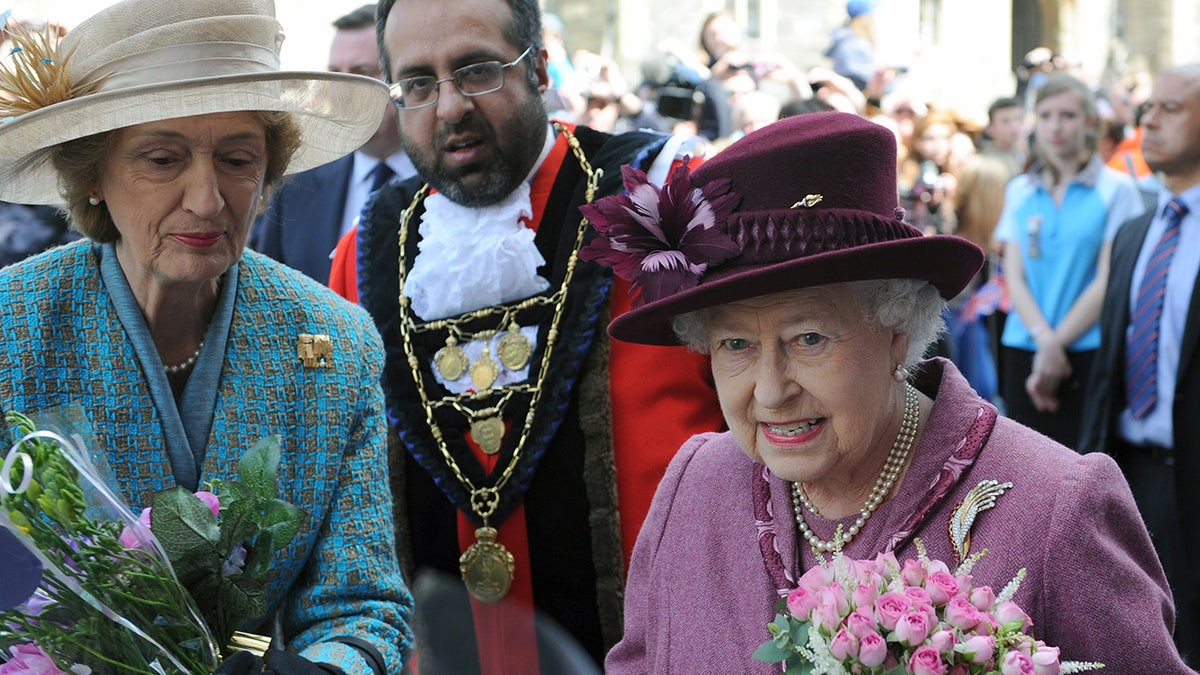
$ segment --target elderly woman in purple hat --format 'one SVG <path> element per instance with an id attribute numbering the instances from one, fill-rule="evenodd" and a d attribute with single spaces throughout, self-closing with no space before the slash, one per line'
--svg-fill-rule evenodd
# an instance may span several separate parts
<path id="1" fill-rule="evenodd" d="M 613 337 L 644 344 L 682 344 L 708 354 L 728 432 L 697 435 L 680 449 L 662 481 L 635 547 L 626 592 L 624 639 L 607 656 L 607 673 L 779 672 L 780 667 L 751 659 L 757 647 L 771 638 L 766 626 L 805 572 L 838 554 L 850 560 L 917 559 L 919 548 L 951 570 L 986 549 L 970 571 L 973 587 L 990 586 L 997 594 L 1022 567 L 1027 575 L 1013 599 L 1031 618 L 1030 636 L 1059 649 L 1063 660 L 1104 662 L 1110 672 L 1188 673 L 1171 642 L 1174 606 L 1161 568 L 1121 472 L 1106 455 L 1082 455 L 1006 418 L 973 391 L 950 361 L 921 358 L 942 329 L 941 310 L 982 265 L 983 252 L 960 237 L 926 236 L 902 221 L 895 188 L 895 142 L 888 130 L 851 114 L 817 113 L 787 119 L 749 135 L 690 173 L 678 169 L 660 193 L 626 168 L 627 195 L 602 199 L 587 210 L 600 236 L 580 253 L 632 281 L 635 309 L 610 324 Z"/>

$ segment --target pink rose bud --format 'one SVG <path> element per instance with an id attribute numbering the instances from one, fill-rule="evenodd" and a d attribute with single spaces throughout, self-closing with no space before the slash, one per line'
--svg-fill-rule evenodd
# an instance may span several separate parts
<path id="1" fill-rule="evenodd" d="M 942 629 L 933 633 L 929 639 L 930 644 L 942 654 L 947 655 L 951 655 L 957 640 L 954 633 L 948 630 Z"/>
<path id="2" fill-rule="evenodd" d="M 875 560 L 876 570 L 880 575 L 887 576 L 892 576 L 894 572 L 898 572 L 901 568 L 901 566 L 893 551 L 877 554 Z"/>
<path id="3" fill-rule="evenodd" d="M 914 606 L 932 606 L 933 602 L 928 591 L 920 587 L 905 587 L 904 594 L 913 602 Z"/>
<path id="4" fill-rule="evenodd" d="M 923 611 L 910 611 L 900 618 L 894 629 L 899 640 L 907 646 L 914 646 L 922 644 L 930 634 L 930 625 L 928 617 Z"/>
<path id="5" fill-rule="evenodd" d="M 869 608 L 865 610 L 857 610 L 851 613 L 845 620 L 845 626 L 855 637 L 860 638 L 874 631 L 876 627 L 875 619 L 869 613 Z"/>
<path id="6" fill-rule="evenodd" d="M 970 598 L 971 604 L 982 611 L 989 611 L 995 602 L 995 595 L 990 586 L 981 586 L 975 588 L 971 591 Z"/>
<path id="7" fill-rule="evenodd" d="M 868 668 L 873 668 L 883 664 L 888 655 L 887 644 L 883 637 L 874 631 L 859 638 L 859 649 L 858 658 L 861 664 Z"/>
<path id="8" fill-rule="evenodd" d="M 824 634 L 828 636 L 834 634 L 838 629 L 841 623 L 841 617 L 834 606 L 827 604 L 819 604 L 813 611 L 811 617 L 812 623 Z"/>
<path id="9" fill-rule="evenodd" d="M 832 572 L 819 565 L 810 568 L 802 575 L 798 581 L 798 586 L 804 588 L 810 592 L 815 594 L 827 586 L 833 581 L 833 577 Z"/>
<path id="10" fill-rule="evenodd" d="M 973 590 L 973 576 L 969 574 L 958 574 L 955 577 L 959 587 L 959 595 L 967 600 Z"/>
<path id="11" fill-rule="evenodd" d="M 835 659 L 841 660 L 845 660 L 856 655 L 858 651 L 858 638 L 843 627 L 834 637 L 830 644 L 830 650 Z"/>
<path id="12" fill-rule="evenodd" d="M 941 657 L 936 649 L 926 644 L 917 648 L 913 653 L 908 664 L 908 671 L 914 675 L 945 675 L 948 666 L 942 662 Z"/>
<path id="13" fill-rule="evenodd" d="M 905 594 L 889 592 L 881 595 L 875 602 L 875 614 L 878 621 L 887 631 L 895 630 L 897 621 L 912 608 L 912 602 Z"/>
<path id="14" fill-rule="evenodd" d="M 205 491 L 199 491 L 194 494 L 195 496 L 207 505 L 212 512 L 215 518 L 219 517 L 220 513 L 220 502 L 218 497 L 213 493 Z"/>
<path id="15" fill-rule="evenodd" d="M 792 616 L 801 620 L 808 620 L 813 609 L 817 607 L 819 603 L 817 596 L 804 587 L 798 587 L 790 592 L 787 599 L 787 607 Z"/>
<path id="16" fill-rule="evenodd" d="M 1000 665 L 1000 669 L 1001 675 L 1035 675 L 1035 670 L 1031 657 L 1019 651 L 1014 650 L 1006 653 L 1001 660 Z"/>
<path id="17" fill-rule="evenodd" d="M 959 591 L 959 586 L 955 577 L 947 572 L 936 571 L 928 575 L 925 584 L 925 588 L 934 604 L 940 606 L 945 604 L 952 597 L 958 595 Z"/>
<path id="18" fill-rule="evenodd" d="M 933 559 L 928 561 L 925 565 L 927 572 L 927 577 L 936 572 L 946 573 L 949 574 L 950 572 L 949 568 L 943 560 Z"/>
<path id="19" fill-rule="evenodd" d="M 879 586 L 874 584 L 859 584 L 852 594 L 852 600 L 856 608 L 859 607 L 868 608 L 872 607 L 879 594 Z"/>
<path id="20" fill-rule="evenodd" d="M 860 561 L 847 558 L 842 558 L 841 563 L 843 566 L 843 579 L 851 579 L 861 582 L 864 574 L 869 570 L 873 568 L 873 563 L 869 561 Z"/>
<path id="21" fill-rule="evenodd" d="M 1059 675 L 1061 669 L 1060 662 L 1060 648 L 1047 646 L 1039 641 L 1037 645 L 1037 649 L 1032 653 L 1031 658 L 1034 666 L 1034 670 L 1037 675 Z"/>
<path id="22" fill-rule="evenodd" d="M 981 620 L 981 611 L 962 597 L 953 597 L 948 602 L 945 609 L 945 620 L 952 626 L 963 631 L 967 631 L 976 627 Z"/>
<path id="23" fill-rule="evenodd" d="M 993 614 L 1002 627 L 1008 630 L 1017 631 L 1024 631 L 1032 625 L 1032 621 L 1024 611 L 1015 603 L 1011 601 L 1007 601 L 998 604 L 994 610 Z"/>
<path id="24" fill-rule="evenodd" d="M 906 585 L 917 587 L 921 586 L 924 582 L 927 573 L 926 568 L 922 565 L 920 561 L 910 559 L 905 562 L 901 573 L 901 577 Z"/>
<path id="25" fill-rule="evenodd" d="M 844 591 L 839 583 L 833 582 L 819 592 L 817 596 L 821 604 L 827 604 L 834 608 L 839 617 L 843 617 L 850 611 L 849 602 Z"/>
<path id="26" fill-rule="evenodd" d="M 993 658 L 995 650 L 995 641 L 993 637 L 989 635 L 973 635 L 966 638 L 955 650 L 966 656 L 972 663 L 979 664 L 985 664 L 990 662 Z"/>

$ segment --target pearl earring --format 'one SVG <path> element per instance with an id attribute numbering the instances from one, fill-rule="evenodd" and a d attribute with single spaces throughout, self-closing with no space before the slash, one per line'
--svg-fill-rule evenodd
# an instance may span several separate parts
<path id="1" fill-rule="evenodd" d="M 92 206 L 97 206 L 101 203 L 101 199 L 94 195 L 90 195 L 88 199 L 89 204 Z"/>
<path id="2" fill-rule="evenodd" d="M 894 379 L 899 382 L 906 382 L 909 376 L 909 370 L 902 364 L 897 364 L 893 374 Z"/>

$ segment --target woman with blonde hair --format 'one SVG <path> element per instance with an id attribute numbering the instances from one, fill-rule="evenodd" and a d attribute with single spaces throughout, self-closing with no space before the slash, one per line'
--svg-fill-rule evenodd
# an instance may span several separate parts
<path id="1" fill-rule="evenodd" d="M 1099 121 L 1093 94 L 1084 82 L 1064 73 L 1051 73 L 1036 92 L 1033 165 L 1009 183 L 996 238 L 1002 243 L 1004 275 L 1014 311 L 1009 314 L 1001 338 L 1001 388 L 1009 415 L 1072 448 L 1077 444 L 1084 388 L 1100 338 L 1098 321 L 1108 273 L 1111 242 L 1119 226 L 1145 209 L 1133 179 L 1105 166 L 1095 149 Z"/>

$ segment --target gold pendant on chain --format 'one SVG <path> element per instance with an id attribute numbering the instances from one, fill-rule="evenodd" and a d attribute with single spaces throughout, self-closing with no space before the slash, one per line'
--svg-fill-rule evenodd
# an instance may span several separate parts
<path id="1" fill-rule="evenodd" d="M 505 430 L 505 426 L 500 416 L 491 416 L 471 421 L 470 430 L 472 438 L 487 455 L 494 455 L 500 450 Z"/>
<path id="2" fill-rule="evenodd" d="M 471 364 L 470 371 L 473 385 L 477 391 L 483 391 L 489 389 L 495 382 L 499 374 L 499 366 L 496 362 L 490 355 L 488 348 L 485 346 L 480 357 Z"/>
<path id="3" fill-rule="evenodd" d="M 446 345 L 437 351 L 434 356 L 434 364 L 439 373 L 448 381 L 454 381 L 461 377 L 467 370 L 468 359 L 462 348 L 458 346 L 455 338 L 452 336 L 447 338 Z"/>
<path id="4" fill-rule="evenodd" d="M 512 371 L 519 370 L 528 364 L 533 349 L 531 341 L 521 332 L 518 325 L 514 322 L 509 325 L 508 331 L 500 340 L 497 347 L 498 355 L 501 362 L 506 368 Z"/>
<path id="5" fill-rule="evenodd" d="M 460 569 L 467 591 L 476 599 L 485 602 L 495 602 L 505 598 L 510 588 L 514 577 L 515 563 L 513 555 L 502 545 L 496 542 L 498 532 L 493 528 L 485 526 L 476 530 L 477 542 L 472 544 L 460 557 Z"/>

